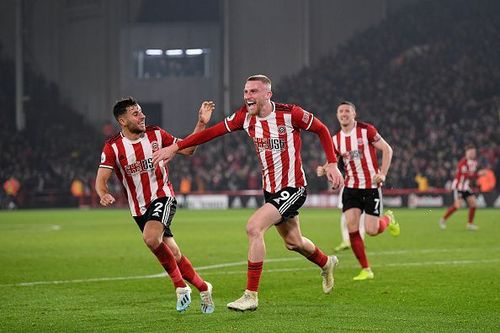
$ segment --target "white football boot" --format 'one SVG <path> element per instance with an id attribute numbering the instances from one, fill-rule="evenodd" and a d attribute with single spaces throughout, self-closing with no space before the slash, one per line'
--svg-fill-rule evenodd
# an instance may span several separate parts
<path id="1" fill-rule="evenodd" d="M 337 257 L 333 255 L 328 257 L 328 260 L 324 267 L 321 270 L 321 275 L 323 279 L 322 283 L 323 291 L 327 294 L 331 292 L 334 287 L 334 274 L 335 268 L 338 263 L 339 262 Z"/>
<path id="2" fill-rule="evenodd" d="M 215 308 L 215 306 L 212 297 L 212 293 L 213 289 L 212 285 L 208 282 L 204 282 L 206 283 L 208 287 L 207 291 L 200 292 L 201 304 L 201 312 L 205 314 L 209 314 L 214 312 Z"/>
<path id="3" fill-rule="evenodd" d="M 177 301 L 176 306 L 176 310 L 179 312 L 184 312 L 189 306 L 191 302 L 191 288 L 188 286 L 184 287 L 180 287 L 176 288 Z"/>
<path id="4" fill-rule="evenodd" d="M 257 309 L 258 305 L 258 292 L 247 290 L 246 289 L 243 295 L 243 296 L 236 300 L 232 302 L 227 304 L 227 307 L 232 310 L 239 311 L 253 311 Z"/>

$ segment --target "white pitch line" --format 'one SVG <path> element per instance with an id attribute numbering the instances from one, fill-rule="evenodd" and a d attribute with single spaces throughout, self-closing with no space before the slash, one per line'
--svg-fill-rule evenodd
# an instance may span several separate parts
<path id="1" fill-rule="evenodd" d="M 429 261 L 423 262 L 403 263 L 399 263 L 383 264 L 378 267 L 416 267 L 421 266 L 444 265 L 464 265 L 479 264 L 498 263 L 500 262 L 500 258 L 496 259 L 474 260 L 463 260 L 441 261 Z M 306 268 L 292 268 L 270 269 L 264 269 L 264 273 L 290 272 L 312 270 L 318 270 L 318 267 L 308 267 Z M 246 270 L 241 270 L 239 271 L 234 271 L 212 272 L 207 272 L 204 274 L 217 275 L 242 274 L 246 273 Z M 357 264 L 353 264 L 349 265 L 342 265 L 341 268 L 357 268 L 360 266 Z"/>
<path id="2" fill-rule="evenodd" d="M 47 285 L 68 284 L 93 282 L 114 281 L 150 279 L 165 277 L 166 273 L 140 276 L 116 277 L 110 277 L 68 280 L 44 281 L 30 282 L 26 282 L 10 284 L 1 284 L 0 287 L 20 287 L 42 285 Z M 496 263 L 500 262 L 500 258 L 496 259 L 472 260 L 429 261 L 402 263 L 391 263 L 382 265 L 385 267 L 413 267 L 439 265 L 464 265 L 481 264 Z M 194 269 L 198 271 L 237 266 L 242 265 L 246 265 L 247 261 L 237 262 L 199 267 Z M 269 273 L 276 272 L 283 272 L 300 271 L 318 269 L 315 267 L 310 267 L 308 268 L 293 268 L 271 269 L 266 269 L 263 271 Z M 223 275 L 234 274 L 242 274 L 247 271 L 240 270 L 239 271 L 207 272 L 209 274 Z M 278 258 L 265 260 L 267 262 L 283 262 L 303 259 L 300 257 L 296 258 Z M 356 265 L 343 266 L 343 267 L 352 268 L 359 267 Z"/>
<path id="3" fill-rule="evenodd" d="M 46 224 L 48 225 L 42 224 L 39 225 L 35 224 L 11 224 L 13 225 L 5 224 L 0 224 L 0 229 L 3 230 L 12 231 L 33 232 L 46 232 L 57 231 L 61 230 L 62 226 L 61 225 L 53 224 Z"/>

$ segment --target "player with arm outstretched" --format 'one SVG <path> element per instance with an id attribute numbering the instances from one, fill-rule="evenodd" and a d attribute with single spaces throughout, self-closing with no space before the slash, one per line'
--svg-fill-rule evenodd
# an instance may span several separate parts
<path id="1" fill-rule="evenodd" d="M 249 219 L 246 228 L 249 243 L 248 258 L 247 287 L 242 297 L 227 305 L 229 309 L 243 311 L 256 309 L 258 305 L 258 289 L 266 250 L 264 239 L 265 232 L 274 225 L 282 238 L 288 250 L 296 251 L 320 267 L 323 280 L 323 292 L 330 293 L 334 285 L 333 272 L 338 259 L 334 256 L 328 257 L 311 241 L 301 234 L 298 211 L 305 201 L 307 184 L 300 155 L 301 143 L 300 130 L 310 131 L 317 134 L 327 157 L 326 174 L 334 187 L 338 187 L 342 181 L 342 176 L 338 170 L 330 134 L 325 125 L 310 113 L 296 105 L 283 104 L 272 102 L 271 80 L 263 75 L 254 75 L 247 79 L 244 89 L 244 99 L 245 105 L 223 121 L 210 128 L 186 138 L 182 141 L 160 150 L 154 154 L 154 163 L 157 164 L 173 157 L 178 150 L 209 141 L 216 137 L 242 129 L 252 138 L 262 170 L 262 178 L 265 202 Z"/>

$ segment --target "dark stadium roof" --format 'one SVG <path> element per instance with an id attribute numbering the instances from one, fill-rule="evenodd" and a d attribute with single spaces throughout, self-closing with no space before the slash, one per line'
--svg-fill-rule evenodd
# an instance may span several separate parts
<path id="1" fill-rule="evenodd" d="M 145 0 L 143 3 L 135 22 L 177 22 L 210 21 L 218 21 L 220 16 L 220 8 L 218 0 L 185 0 L 181 1 L 175 0 Z"/>

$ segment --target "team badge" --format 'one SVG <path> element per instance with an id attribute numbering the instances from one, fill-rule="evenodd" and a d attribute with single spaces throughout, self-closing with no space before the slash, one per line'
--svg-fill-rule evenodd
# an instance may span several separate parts
<path id="1" fill-rule="evenodd" d="M 159 149 L 159 145 L 158 145 L 157 141 L 152 141 L 151 143 L 152 151 L 154 152 L 158 150 Z"/>
<path id="2" fill-rule="evenodd" d="M 281 134 L 285 134 L 286 130 L 286 127 L 284 126 L 278 126 L 278 133 Z"/>
<path id="3" fill-rule="evenodd" d="M 357 142 L 358 140 L 358 145 L 361 146 L 363 145 L 363 139 L 362 138 L 358 138 Z"/>

